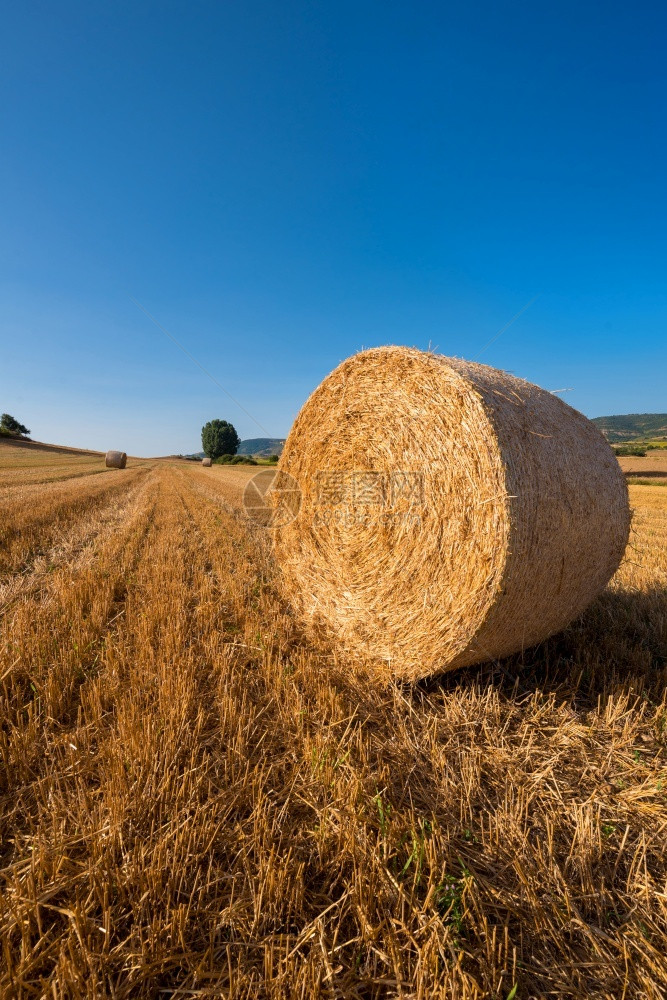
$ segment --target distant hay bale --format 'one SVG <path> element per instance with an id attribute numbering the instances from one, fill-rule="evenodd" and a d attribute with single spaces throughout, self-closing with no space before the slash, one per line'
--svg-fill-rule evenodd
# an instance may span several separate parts
<path id="1" fill-rule="evenodd" d="M 292 508 L 275 519 L 274 541 L 286 593 L 312 636 L 323 637 L 382 676 L 411 680 L 511 654 L 538 643 L 573 621 L 606 585 L 620 563 L 628 538 L 630 517 L 626 482 L 614 454 L 595 425 L 550 392 L 490 367 L 400 347 L 384 347 L 363 352 L 342 363 L 306 400 L 282 452 L 273 505 Z M 302 497 L 279 485 L 286 472 L 298 482 Z"/>
<path id="2" fill-rule="evenodd" d="M 202 459 L 202 466 L 205 467 L 211 467 L 212 465 L 212 460 L 210 457 L 206 457 Z"/>
<path id="3" fill-rule="evenodd" d="M 127 456 L 125 452 L 111 450 L 106 453 L 105 464 L 107 468 L 125 469 L 127 461 Z"/>

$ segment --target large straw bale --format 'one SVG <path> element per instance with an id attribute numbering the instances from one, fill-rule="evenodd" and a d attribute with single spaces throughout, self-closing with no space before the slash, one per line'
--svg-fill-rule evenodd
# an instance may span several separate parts
<path id="1" fill-rule="evenodd" d="M 202 466 L 205 467 L 211 467 L 212 465 L 212 459 L 209 457 L 204 457 L 202 460 Z"/>
<path id="2" fill-rule="evenodd" d="M 107 468 L 123 469 L 126 467 L 127 457 L 125 452 L 111 450 L 106 453 L 105 464 Z"/>
<path id="3" fill-rule="evenodd" d="M 382 347 L 354 355 L 330 374 L 304 404 L 283 449 L 273 503 L 294 506 L 275 521 L 275 546 L 287 594 L 312 636 L 336 643 L 352 660 L 372 667 L 379 675 L 410 680 L 514 653 L 541 641 L 569 624 L 606 585 L 624 556 L 630 520 L 626 482 L 608 443 L 592 423 L 552 393 L 491 367 L 400 347 Z M 279 485 L 286 473 L 298 482 L 302 497 Z"/>

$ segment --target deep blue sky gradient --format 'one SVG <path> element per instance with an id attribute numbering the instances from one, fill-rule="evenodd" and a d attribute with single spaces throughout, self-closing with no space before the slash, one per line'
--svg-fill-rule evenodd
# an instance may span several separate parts
<path id="1" fill-rule="evenodd" d="M 305 397 L 337 362 L 364 346 L 391 342 L 428 347 L 502 367 L 551 389 L 575 387 L 563 398 L 589 415 L 667 410 L 666 60 L 667 10 L 654 3 L 472 4 L 280 1 L 37 3 L 6 5 L 0 35 L 0 260 L 0 409 L 14 413 L 41 440 L 142 454 L 198 451 L 200 425 L 214 416 L 232 420 L 243 438 L 264 435 L 129 299 L 135 297 L 275 436 L 284 436 Z M 540 298 L 480 356 L 483 346 L 537 294 Z"/>

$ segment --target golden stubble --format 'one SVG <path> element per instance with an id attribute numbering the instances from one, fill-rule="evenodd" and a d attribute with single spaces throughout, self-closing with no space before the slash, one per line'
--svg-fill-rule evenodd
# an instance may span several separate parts
<path id="1" fill-rule="evenodd" d="M 95 492 L 100 475 L 64 494 L 47 481 L 24 509 L 13 506 L 1 582 L 9 590 L 0 621 L 1 787 L 0 995 L 13 998 L 248 997 L 466 998 L 519 997 L 663 998 L 665 985 L 667 782 L 665 680 L 667 649 L 667 488 L 633 487 L 634 527 L 624 563 L 601 598 L 566 631 L 524 654 L 411 687 L 378 686 L 350 672 L 345 655 L 305 638 L 281 595 L 267 533 L 249 526 L 239 505 L 243 479 L 237 472 L 164 463 L 112 474 L 125 490 Z"/>

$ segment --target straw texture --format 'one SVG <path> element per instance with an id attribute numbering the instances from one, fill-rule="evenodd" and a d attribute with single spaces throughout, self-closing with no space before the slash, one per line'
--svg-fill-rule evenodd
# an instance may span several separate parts
<path id="1" fill-rule="evenodd" d="M 206 457 L 202 459 L 202 466 L 205 467 L 211 467 L 212 465 L 212 460 L 210 457 Z"/>
<path id="2" fill-rule="evenodd" d="M 410 680 L 517 652 L 564 628 L 603 589 L 619 565 L 627 543 L 630 519 L 627 489 L 620 467 L 602 434 L 584 416 L 546 390 L 486 366 L 401 347 L 385 347 L 363 352 L 342 363 L 314 392 L 303 407 L 284 446 L 278 475 L 288 473 L 301 487 L 301 501 L 290 517 L 277 518 L 274 540 L 286 593 L 312 635 L 329 641 L 382 676 Z M 277 482 L 273 504 L 294 504 L 294 494 Z"/>
<path id="3" fill-rule="evenodd" d="M 127 457 L 126 453 L 118 451 L 111 450 L 106 453 L 105 464 L 107 468 L 123 469 L 126 467 Z"/>

